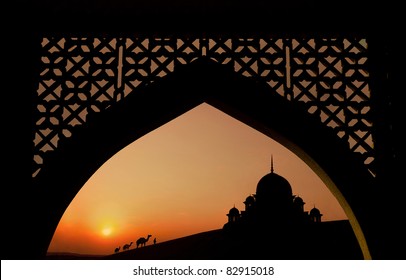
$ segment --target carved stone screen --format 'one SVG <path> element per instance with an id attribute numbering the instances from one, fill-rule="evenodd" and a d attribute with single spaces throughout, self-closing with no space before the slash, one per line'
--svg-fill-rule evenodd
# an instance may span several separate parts
<path id="1" fill-rule="evenodd" d="M 272 90 L 289 101 L 301 103 L 309 114 L 316 115 L 323 124 L 334 130 L 337 136 L 347 141 L 350 150 L 361 155 L 368 170 L 374 175 L 374 151 L 372 133 L 370 90 L 368 81 L 367 58 L 368 44 L 364 38 L 310 38 L 234 37 L 151 37 L 127 36 L 125 37 L 90 37 L 82 38 L 60 37 L 42 37 L 39 85 L 36 94 L 36 106 L 33 168 L 31 176 L 35 177 L 41 171 L 46 153 L 50 153 L 58 148 L 58 142 L 63 138 L 69 138 L 74 127 L 85 123 L 89 114 L 96 114 L 132 94 L 137 94 L 138 85 L 152 83 L 171 72 L 175 71 L 178 65 L 191 63 L 195 59 L 205 56 L 221 64 L 230 65 L 238 74 L 267 83 Z"/>

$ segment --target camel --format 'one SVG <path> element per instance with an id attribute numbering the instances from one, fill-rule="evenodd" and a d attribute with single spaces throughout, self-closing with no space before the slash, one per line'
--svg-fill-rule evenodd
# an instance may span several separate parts
<path id="1" fill-rule="evenodd" d="M 137 247 L 138 248 L 139 246 L 143 247 L 144 245 L 144 248 L 149 239 L 152 235 L 148 235 L 147 238 L 142 237 L 140 238 L 136 241 Z"/>
<path id="2" fill-rule="evenodd" d="M 114 249 L 116 250 L 113 252 L 118 253 L 120 250 L 121 246 L 118 247 Z"/>
<path id="3" fill-rule="evenodd" d="M 130 246 L 131 246 L 133 242 L 131 240 L 130 244 L 127 244 L 123 245 L 123 250 L 128 250 Z"/>

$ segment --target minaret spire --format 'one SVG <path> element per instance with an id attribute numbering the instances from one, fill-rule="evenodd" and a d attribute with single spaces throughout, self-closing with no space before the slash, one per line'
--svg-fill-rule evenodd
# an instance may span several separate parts
<path id="1" fill-rule="evenodd" d="M 273 156 L 271 153 L 271 173 L 275 172 L 274 171 L 273 164 Z"/>

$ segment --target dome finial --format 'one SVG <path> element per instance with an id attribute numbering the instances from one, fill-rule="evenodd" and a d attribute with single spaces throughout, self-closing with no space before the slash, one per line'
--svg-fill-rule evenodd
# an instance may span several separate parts
<path id="1" fill-rule="evenodd" d="M 271 173 L 275 172 L 274 171 L 273 164 L 273 156 L 271 153 Z"/>

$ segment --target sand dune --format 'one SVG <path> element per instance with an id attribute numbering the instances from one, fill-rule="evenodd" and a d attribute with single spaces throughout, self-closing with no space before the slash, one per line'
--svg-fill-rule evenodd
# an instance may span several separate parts
<path id="1" fill-rule="evenodd" d="M 362 254 L 348 220 L 343 221 L 323 222 L 316 231 L 308 232 L 298 232 L 278 234 L 270 234 L 250 233 L 238 236 L 229 236 L 221 229 L 204 232 L 156 244 L 148 243 L 145 247 L 135 248 L 106 256 L 94 255 L 83 255 L 71 253 L 49 253 L 47 259 L 92 259 L 115 260 L 135 260 L 139 259 L 154 260 L 192 260 L 251 259 L 336 259 L 363 259 Z"/>

